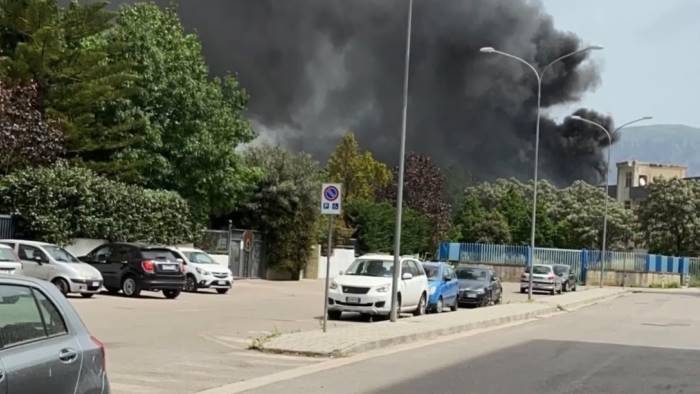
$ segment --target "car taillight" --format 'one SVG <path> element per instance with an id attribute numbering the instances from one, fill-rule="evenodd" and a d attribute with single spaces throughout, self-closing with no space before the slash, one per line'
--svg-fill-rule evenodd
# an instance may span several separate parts
<path id="1" fill-rule="evenodd" d="M 553 281 L 555 278 L 555 276 L 551 274 L 547 277 L 548 280 Z"/>
<path id="2" fill-rule="evenodd" d="M 185 273 L 185 266 L 182 262 L 181 264 L 180 262 L 179 267 L 181 273 Z"/>
<path id="3" fill-rule="evenodd" d="M 101 362 L 102 370 L 106 372 L 106 353 L 104 344 L 99 340 L 93 336 L 89 336 L 92 341 L 99 349 L 101 357 Z"/>
<path id="4" fill-rule="evenodd" d="M 146 260 L 142 261 L 142 267 L 145 273 L 154 273 L 155 271 L 155 267 L 156 265 L 154 261 L 150 260 Z"/>

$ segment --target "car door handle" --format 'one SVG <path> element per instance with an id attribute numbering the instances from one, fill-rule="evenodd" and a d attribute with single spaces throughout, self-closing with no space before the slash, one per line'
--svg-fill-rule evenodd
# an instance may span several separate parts
<path id="1" fill-rule="evenodd" d="M 68 349 L 64 349 L 59 352 L 59 360 L 64 363 L 71 363 L 77 359 L 78 354 L 75 350 L 67 348 Z"/>

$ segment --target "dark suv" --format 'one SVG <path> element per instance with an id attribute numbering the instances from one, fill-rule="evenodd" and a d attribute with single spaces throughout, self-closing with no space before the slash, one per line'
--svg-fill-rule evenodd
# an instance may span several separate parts
<path id="1" fill-rule="evenodd" d="M 103 277 L 105 288 L 111 293 L 116 294 L 120 290 L 128 297 L 139 297 L 141 290 L 158 291 L 162 290 L 165 297 L 171 299 L 176 298 L 182 291 L 185 281 L 185 277 L 182 264 L 168 248 L 130 243 L 111 243 L 100 246 L 85 256 L 80 257 L 81 261 L 90 264 L 100 271 Z"/>

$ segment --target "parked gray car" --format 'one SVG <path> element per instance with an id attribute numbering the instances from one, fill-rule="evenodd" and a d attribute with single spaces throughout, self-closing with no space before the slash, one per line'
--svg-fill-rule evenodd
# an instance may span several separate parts
<path id="1" fill-rule="evenodd" d="M 98 340 L 91 336 L 72 306 L 54 285 L 49 282 L 21 276 L 0 275 L 0 394 L 108 394 L 110 390 L 105 368 L 105 354 L 104 345 Z"/>
<path id="2" fill-rule="evenodd" d="M 546 264 L 536 264 L 532 266 L 533 275 L 532 280 L 532 291 L 546 291 L 553 295 L 556 293 L 562 294 L 562 278 L 555 274 L 553 266 Z M 521 293 L 525 293 L 528 289 L 529 285 L 529 267 L 527 267 L 521 277 L 520 290 Z"/>

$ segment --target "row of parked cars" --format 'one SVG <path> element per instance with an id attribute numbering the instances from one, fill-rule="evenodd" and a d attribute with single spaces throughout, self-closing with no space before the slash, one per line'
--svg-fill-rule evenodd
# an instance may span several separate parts
<path id="1" fill-rule="evenodd" d="M 400 278 L 397 291 L 397 304 L 400 312 L 421 315 L 430 312 L 439 313 L 447 309 L 456 312 L 462 305 L 475 307 L 501 303 L 503 296 L 503 286 L 497 274 L 492 268 L 468 265 L 453 266 L 443 262 L 422 262 L 412 257 L 400 257 Z M 328 302 L 328 319 L 340 319 L 344 312 L 360 313 L 366 320 L 374 316 L 388 316 L 391 308 L 392 284 L 394 257 L 390 255 L 376 254 L 369 254 L 360 257 L 352 263 L 348 269 L 330 282 Z M 550 292 L 552 294 L 576 290 L 576 274 L 566 265 L 556 265 L 535 264 L 533 268 L 533 290 Z M 520 292 L 527 292 L 529 285 L 529 268 L 522 274 Z"/>
<path id="2" fill-rule="evenodd" d="M 120 292 L 129 297 L 138 297 L 142 291 L 161 291 L 166 298 L 172 299 L 177 298 L 182 291 L 196 292 L 200 289 L 212 288 L 221 294 L 227 293 L 233 284 L 232 274 L 228 267 L 218 264 L 206 252 L 193 248 L 166 247 L 134 243 L 110 243 L 99 246 L 84 256 L 77 257 L 60 246 L 42 242 L 19 240 L 0 240 L 0 274 L 19 274 L 51 282 L 65 295 L 72 293 L 89 298 L 104 288 L 113 295 Z"/>

